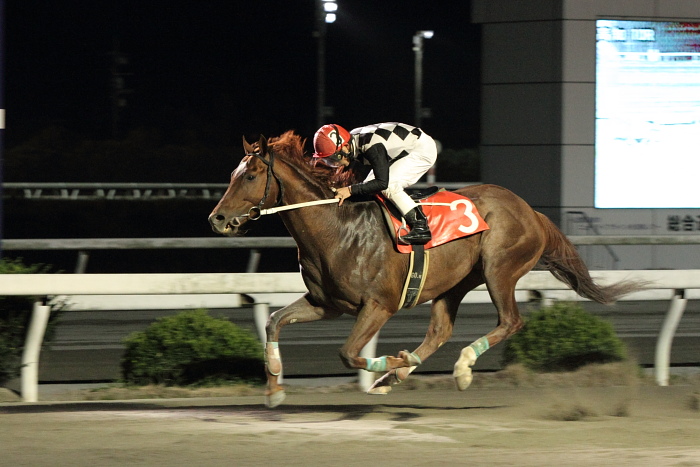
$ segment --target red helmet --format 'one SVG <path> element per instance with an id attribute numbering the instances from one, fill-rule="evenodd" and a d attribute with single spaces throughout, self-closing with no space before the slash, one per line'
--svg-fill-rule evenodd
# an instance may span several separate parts
<path id="1" fill-rule="evenodd" d="M 319 158 L 327 158 L 334 155 L 337 158 L 343 147 L 349 145 L 351 141 L 351 136 L 349 132 L 340 125 L 332 124 L 326 124 L 315 133 L 313 143 L 315 152 L 312 157 Z"/>

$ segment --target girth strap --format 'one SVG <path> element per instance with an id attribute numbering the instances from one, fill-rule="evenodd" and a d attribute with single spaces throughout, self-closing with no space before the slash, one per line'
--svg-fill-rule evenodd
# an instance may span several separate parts
<path id="1" fill-rule="evenodd" d="M 410 253 L 409 272 L 403 290 L 400 302 L 400 308 L 411 308 L 416 305 L 425 282 L 429 266 L 429 251 L 425 250 L 423 245 L 412 245 L 413 249 Z"/>

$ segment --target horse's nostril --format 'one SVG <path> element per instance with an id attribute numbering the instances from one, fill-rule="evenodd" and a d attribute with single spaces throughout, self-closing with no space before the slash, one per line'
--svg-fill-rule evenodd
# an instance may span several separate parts
<path id="1" fill-rule="evenodd" d="M 216 214 L 211 214 L 208 218 L 210 224 L 214 225 L 218 225 L 224 222 L 225 220 L 225 216 L 220 215 Z"/>

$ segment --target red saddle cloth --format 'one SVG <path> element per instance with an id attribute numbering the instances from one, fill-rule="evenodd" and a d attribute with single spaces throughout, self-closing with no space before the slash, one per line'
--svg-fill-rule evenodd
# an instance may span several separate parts
<path id="1" fill-rule="evenodd" d="M 490 228 L 479 214 L 476 207 L 470 199 L 453 192 L 443 190 L 419 201 L 427 218 L 432 235 L 432 240 L 425 245 L 425 249 L 435 247 L 456 239 L 478 233 Z M 376 196 L 389 214 L 394 228 L 396 245 L 399 252 L 409 254 L 412 250 L 412 246 L 399 243 L 398 237 L 406 234 L 409 230 L 401 228 L 403 224 L 401 220 L 397 218 L 387 206 L 386 201 L 382 196 Z"/>

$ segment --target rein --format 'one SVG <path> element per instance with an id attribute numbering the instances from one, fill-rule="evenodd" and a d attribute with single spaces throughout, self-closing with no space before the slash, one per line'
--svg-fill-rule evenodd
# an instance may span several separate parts
<path id="1" fill-rule="evenodd" d="M 273 171 L 274 161 L 274 156 L 270 150 L 268 153 L 270 157 L 269 161 L 264 158 L 259 152 L 252 152 L 245 154 L 248 156 L 253 156 L 257 158 L 267 165 L 267 177 L 264 195 L 257 206 L 251 207 L 248 213 L 239 217 L 248 217 L 249 220 L 258 220 L 261 216 L 276 213 L 282 211 L 301 208 L 311 206 L 325 204 L 337 203 L 341 200 L 335 198 L 298 203 L 285 206 L 281 206 L 284 193 L 284 187 L 277 174 Z M 261 209 L 268 197 L 271 184 L 272 177 L 277 181 L 279 188 L 278 196 L 274 208 Z"/>
<path id="2" fill-rule="evenodd" d="M 334 198 L 328 199 L 304 202 L 290 205 L 274 207 L 267 209 L 261 209 L 254 207 L 250 209 L 248 214 L 241 215 L 240 217 L 247 217 L 251 220 L 257 220 L 263 215 L 273 214 L 278 212 L 295 209 L 317 205 L 338 203 L 341 200 Z"/>

